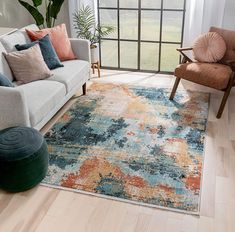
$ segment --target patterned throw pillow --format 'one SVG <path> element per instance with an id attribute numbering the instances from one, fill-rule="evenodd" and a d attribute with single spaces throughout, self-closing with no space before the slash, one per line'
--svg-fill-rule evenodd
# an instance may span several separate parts
<path id="1" fill-rule="evenodd" d="M 194 43 L 193 48 L 194 57 L 197 61 L 201 62 L 210 63 L 215 63 L 220 60 L 222 59 L 225 54 L 226 50 L 226 44 L 222 36 L 215 32 L 209 32 L 198 37 Z"/>
<path id="2" fill-rule="evenodd" d="M 60 61 L 57 55 L 49 37 L 49 35 L 47 35 L 43 37 L 43 38 L 33 42 L 21 45 L 17 44 L 16 46 L 15 44 L 16 49 L 19 51 L 25 50 L 35 45 L 35 44 L 39 44 L 44 60 L 50 70 L 55 69 L 59 67 L 63 67 L 64 66 Z"/>
<path id="3" fill-rule="evenodd" d="M 32 47 L 26 50 L 8 53 L 4 53 L 4 54 L 9 65 L 14 75 L 16 80 L 21 84 L 23 84 L 38 80 L 47 78 L 51 76 L 52 74 L 51 72 L 44 61 L 43 58 L 40 48 L 38 44 L 37 44 Z"/>
<path id="4" fill-rule="evenodd" d="M 46 35 L 48 34 L 49 35 L 53 46 L 58 56 L 61 61 L 70 60 L 76 59 L 76 58 L 72 50 L 71 44 L 68 36 L 65 24 L 62 24 L 52 28 L 48 28 L 37 31 L 30 30 L 26 29 L 26 31 L 28 35 L 32 41 L 35 41 L 42 38 Z"/>
<path id="5" fill-rule="evenodd" d="M 14 87 L 14 86 L 10 80 L 4 75 L 0 73 L 0 86 L 7 87 Z"/>

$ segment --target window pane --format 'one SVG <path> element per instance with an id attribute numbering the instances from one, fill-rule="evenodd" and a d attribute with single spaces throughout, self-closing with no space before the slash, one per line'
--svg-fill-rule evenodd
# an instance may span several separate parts
<path id="1" fill-rule="evenodd" d="M 121 41 L 120 44 L 120 64 L 121 68 L 130 68 L 137 69 L 137 61 L 138 47 L 137 42 L 127 42 Z"/>
<path id="2" fill-rule="evenodd" d="M 142 40 L 146 40 L 159 41 L 160 37 L 160 12 L 156 11 L 149 11 L 151 10 L 146 11 L 142 10 L 141 17 L 142 15 L 141 28 L 141 38 Z"/>
<path id="3" fill-rule="evenodd" d="M 161 7 L 161 0 L 142 0 L 141 3 L 141 7 L 144 8 L 151 8 L 160 9 Z"/>
<path id="4" fill-rule="evenodd" d="M 184 0 L 172 0 L 174 1 L 170 0 L 164 0 L 163 3 L 163 8 L 166 9 L 183 9 L 184 7 Z"/>
<path id="5" fill-rule="evenodd" d="M 113 26 L 115 28 L 114 32 L 113 32 L 106 37 L 104 38 L 115 38 L 119 37 L 117 35 L 117 10 L 109 10 L 103 9 L 101 10 L 100 11 L 100 25 L 103 26 Z"/>
<path id="6" fill-rule="evenodd" d="M 179 42 L 181 41 L 182 25 L 183 14 L 182 12 L 178 12 L 166 11 L 163 14 L 163 24 L 162 39 L 163 41 L 172 42 Z"/>
<path id="7" fill-rule="evenodd" d="M 134 10 L 120 10 L 120 38 L 123 39 L 133 39 L 137 40 L 138 38 L 138 11 Z"/>
<path id="8" fill-rule="evenodd" d="M 101 56 L 102 66 L 114 67 L 118 67 L 118 42 L 116 41 L 109 41 L 103 40 L 101 43 Z"/>
<path id="9" fill-rule="evenodd" d="M 119 1 L 120 8 L 138 8 L 138 0 L 119 0 L 120 2 Z"/>
<path id="10" fill-rule="evenodd" d="M 99 0 L 99 6 L 102 7 L 117 7 L 117 0 Z"/>
<path id="11" fill-rule="evenodd" d="M 157 43 L 141 43 L 141 67 L 139 67 L 143 70 L 158 70 L 158 66 L 159 48 L 159 44 Z"/>
<path id="12" fill-rule="evenodd" d="M 174 70 L 179 63 L 179 53 L 175 50 L 180 47 L 180 45 L 170 44 L 162 44 L 161 59 L 161 71 L 174 71 Z"/>

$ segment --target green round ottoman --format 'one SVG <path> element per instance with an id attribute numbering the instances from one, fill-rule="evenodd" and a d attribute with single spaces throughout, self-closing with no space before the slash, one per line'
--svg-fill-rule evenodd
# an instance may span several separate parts
<path id="1" fill-rule="evenodd" d="M 7 191 L 12 192 L 19 192 L 27 190 L 33 187 L 39 183 L 45 176 L 47 172 L 48 166 L 48 152 L 47 145 L 42 135 L 36 130 L 32 128 L 26 127 L 13 127 L 0 131 L 0 188 Z"/>

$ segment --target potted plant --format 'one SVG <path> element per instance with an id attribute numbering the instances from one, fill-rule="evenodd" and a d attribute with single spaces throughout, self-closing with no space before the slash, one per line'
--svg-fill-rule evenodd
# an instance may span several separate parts
<path id="1" fill-rule="evenodd" d="M 64 0 L 30 0 L 32 1 L 32 5 L 25 1 L 19 0 L 18 1 L 19 3 L 27 9 L 34 19 L 36 23 L 39 28 L 46 28 L 46 27 L 50 28 L 54 26 L 55 26 L 55 22 L 62 6 L 64 2 Z M 41 14 L 39 10 L 42 4 L 45 5 L 45 15 Z"/>
<path id="2" fill-rule="evenodd" d="M 110 26 L 104 26 L 97 25 L 95 18 L 95 16 L 93 10 L 88 6 L 82 6 L 80 10 L 76 11 L 74 14 L 74 21 L 73 19 L 74 25 L 74 29 L 76 30 L 77 36 L 77 37 L 82 39 L 86 39 L 90 41 L 91 55 L 91 63 L 97 63 L 99 60 L 99 53 L 98 44 L 101 38 L 106 36 L 113 32 L 114 31 L 114 27 Z"/>

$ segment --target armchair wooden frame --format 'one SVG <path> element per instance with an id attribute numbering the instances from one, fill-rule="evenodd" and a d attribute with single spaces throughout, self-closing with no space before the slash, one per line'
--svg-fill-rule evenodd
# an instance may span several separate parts
<path id="1" fill-rule="evenodd" d="M 233 71 L 230 77 L 230 79 L 226 88 L 222 90 L 220 90 L 224 92 L 224 94 L 216 117 L 219 119 L 220 118 L 221 118 L 223 112 L 228 98 L 230 94 L 232 87 L 235 86 L 235 72 Z M 183 52 L 192 50 L 191 46 L 187 48 L 181 48 L 177 49 L 181 54 L 183 56 L 182 61 L 181 63 L 194 62 Z M 181 79 L 180 77 L 176 77 L 176 79 L 170 96 L 170 100 L 173 100 L 179 84 Z M 232 61 L 228 61 L 227 64 L 228 65 L 232 68 L 232 64 L 234 64 L 235 62 L 235 60 L 230 60 Z"/>

